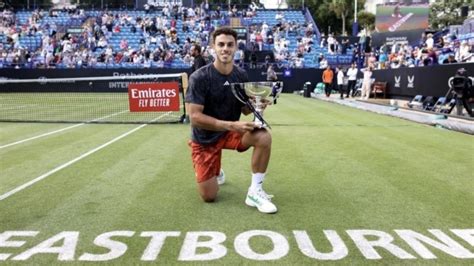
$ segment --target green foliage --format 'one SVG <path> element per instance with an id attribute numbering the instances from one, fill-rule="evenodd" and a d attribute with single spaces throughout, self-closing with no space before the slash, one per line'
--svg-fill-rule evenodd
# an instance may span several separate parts
<path id="1" fill-rule="evenodd" d="M 354 0 L 305 0 L 304 2 L 306 6 L 310 11 L 321 32 L 325 32 L 326 33 L 330 32 L 334 33 L 339 34 L 344 32 L 344 26 L 347 30 L 347 26 L 353 23 L 354 4 Z M 296 6 L 301 6 L 301 0 L 288 0 L 287 2 L 291 5 Z M 358 11 L 364 8 L 365 0 L 357 0 Z"/>
<path id="2" fill-rule="evenodd" d="M 469 5 L 468 1 L 442 1 L 438 0 L 430 6 L 430 12 L 429 17 L 430 27 L 433 29 L 439 29 L 447 26 L 452 25 L 462 24 L 464 18 L 461 17 L 460 13 L 460 9 L 462 6 Z"/>
<path id="3" fill-rule="evenodd" d="M 365 28 L 369 30 L 373 30 L 375 25 L 375 15 L 369 12 L 365 11 L 360 11 L 357 16 L 358 16 L 358 22 L 361 28 Z"/>

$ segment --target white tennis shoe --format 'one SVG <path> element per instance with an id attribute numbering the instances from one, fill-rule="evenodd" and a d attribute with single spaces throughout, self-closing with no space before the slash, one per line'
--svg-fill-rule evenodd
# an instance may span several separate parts
<path id="1" fill-rule="evenodd" d="M 220 174 L 216 177 L 218 184 L 218 185 L 222 185 L 224 184 L 226 179 L 225 174 L 223 170 L 224 169 L 220 169 Z"/>
<path id="2" fill-rule="evenodd" d="M 273 197 L 273 195 L 269 195 L 262 189 L 255 190 L 251 189 L 249 189 L 245 202 L 245 204 L 251 207 L 256 207 L 260 212 L 269 214 L 278 212 L 277 211 L 277 207 L 271 202 L 271 197 Z"/>

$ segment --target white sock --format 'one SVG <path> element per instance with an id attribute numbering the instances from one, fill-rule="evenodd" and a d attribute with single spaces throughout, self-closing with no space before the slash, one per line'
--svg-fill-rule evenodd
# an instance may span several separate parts
<path id="1" fill-rule="evenodd" d="M 255 190 L 257 190 L 262 189 L 262 185 L 265 177 L 265 173 L 252 173 L 252 180 L 251 184 L 250 189 Z"/>

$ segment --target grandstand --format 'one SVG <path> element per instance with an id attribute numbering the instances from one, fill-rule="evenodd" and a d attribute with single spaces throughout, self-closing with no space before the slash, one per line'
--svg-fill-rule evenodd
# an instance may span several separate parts
<path id="1" fill-rule="evenodd" d="M 318 28 L 308 10 L 272 10 L 258 9 L 253 12 L 248 9 L 239 10 L 236 14 L 223 10 L 222 12 L 212 11 L 204 12 L 197 9 L 198 14 L 191 19 L 184 14 L 196 11 L 187 11 L 184 6 L 149 10 L 98 10 L 66 9 L 45 11 L 41 10 L 23 10 L 12 13 L 5 11 L 0 32 L 0 48 L 3 52 L 0 61 L 0 68 L 102 68 L 163 68 L 186 69 L 191 66 L 189 51 L 186 41 L 200 43 L 206 47 L 209 33 L 216 27 L 229 24 L 232 19 L 234 25 L 243 26 L 248 29 L 247 42 L 252 31 L 261 31 L 263 23 L 268 25 L 268 35 L 272 35 L 273 40 L 280 39 L 285 45 L 283 57 L 275 54 L 280 66 L 292 67 L 319 68 L 317 57 L 322 54 L 326 57 L 330 64 L 349 64 L 352 59 L 351 53 L 344 55 L 329 54 L 327 48 L 320 46 L 320 37 Z M 275 43 L 264 38 L 263 50 L 275 52 Z M 297 55 L 304 60 L 301 66 L 293 66 Z M 105 46 L 98 45 L 102 36 L 105 38 Z M 123 39 L 128 44 L 126 48 L 119 46 Z M 19 58 L 12 55 L 21 50 Z M 278 14 L 282 19 L 274 19 Z M 297 50 L 306 44 L 305 49 Z M 307 25 L 311 26 L 309 35 Z M 170 51 L 169 58 L 164 57 Z M 106 51 L 109 46 L 113 51 Z M 140 58 L 135 61 L 135 54 Z"/>

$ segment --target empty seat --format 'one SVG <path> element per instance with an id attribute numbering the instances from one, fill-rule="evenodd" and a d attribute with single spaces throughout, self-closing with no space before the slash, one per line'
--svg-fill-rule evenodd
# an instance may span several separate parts
<path id="1" fill-rule="evenodd" d="M 437 112 L 439 112 L 440 108 L 446 104 L 447 98 L 445 97 L 440 97 L 435 103 L 432 109 L 432 111 Z"/>
<path id="2" fill-rule="evenodd" d="M 387 86 L 388 83 L 386 82 L 380 81 L 376 81 L 375 83 L 374 81 L 371 92 L 374 96 L 374 100 L 377 96 L 377 94 L 383 94 L 383 98 L 386 98 Z"/>
<path id="3" fill-rule="evenodd" d="M 432 109 L 434 106 L 435 102 L 435 98 L 432 96 L 427 96 L 423 102 L 422 105 L 422 109 L 424 110 L 428 110 L 428 111 L 432 110 Z"/>
<path id="4" fill-rule="evenodd" d="M 411 101 L 407 103 L 407 106 L 410 108 L 420 109 L 422 108 L 423 100 L 423 96 L 421 95 L 416 95 Z"/>
<path id="5" fill-rule="evenodd" d="M 456 99 L 451 99 L 449 102 L 439 107 L 439 108 L 438 112 L 448 114 L 451 112 L 456 104 Z"/>

